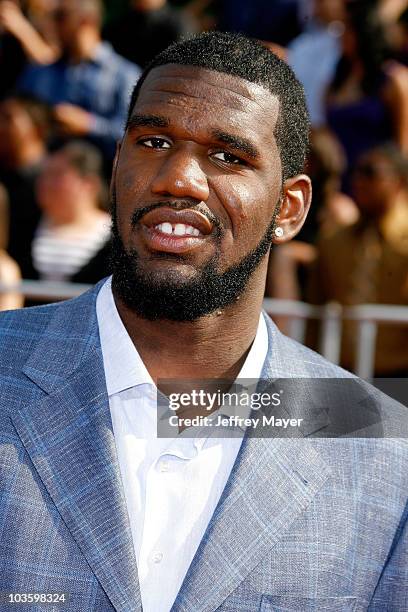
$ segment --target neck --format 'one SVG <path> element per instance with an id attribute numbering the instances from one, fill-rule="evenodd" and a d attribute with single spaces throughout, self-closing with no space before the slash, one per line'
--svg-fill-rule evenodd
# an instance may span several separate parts
<path id="1" fill-rule="evenodd" d="M 72 63 L 78 63 L 87 60 L 92 59 L 95 53 L 97 46 L 100 44 L 101 40 L 98 30 L 91 28 L 87 28 L 83 27 L 83 30 L 79 32 L 74 45 L 69 54 L 69 58 Z"/>
<path id="2" fill-rule="evenodd" d="M 93 200 L 82 199 L 76 202 L 76 208 L 58 216 L 48 217 L 48 221 L 53 227 L 72 226 L 78 229 L 81 228 L 89 228 L 102 213 L 96 206 Z"/>
<path id="3" fill-rule="evenodd" d="M 218 378 L 235 379 L 243 364 L 256 334 L 263 299 L 267 265 L 267 257 L 252 275 L 245 292 L 229 307 L 201 318 L 194 322 L 150 321 L 140 317 L 130 310 L 115 295 L 115 300 L 120 316 L 146 367 L 155 383 L 160 379 L 213 379 Z"/>

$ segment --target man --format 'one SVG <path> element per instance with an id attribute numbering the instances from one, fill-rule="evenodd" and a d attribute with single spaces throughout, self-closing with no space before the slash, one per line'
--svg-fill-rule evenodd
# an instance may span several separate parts
<path id="1" fill-rule="evenodd" d="M 35 193 L 35 185 L 42 168 L 47 152 L 47 142 L 50 120 L 47 107 L 37 99 L 24 96 L 14 96 L 7 98 L 0 102 L 0 181 L 6 188 L 9 201 L 9 224 L 7 244 L 7 249 L 12 258 L 16 260 L 24 278 L 31 277 L 33 271 L 30 247 L 40 216 L 40 211 Z"/>
<path id="2" fill-rule="evenodd" d="M 21 278 L 21 273 L 19 268 L 15 261 L 9 256 L 6 250 L 8 237 L 9 212 L 7 192 L 0 183 L 0 283 L 14 286 L 20 282 Z M 23 303 L 23 296 L 15 291 L 8 292 L 4 291 L 0 296 L 0 310 L 8 310 L 22 307 Z"/>
<path id="3" fill-rule="evenodd" d="M 354 199 L 360 213 L 358 221 L 330 235 L 321 238 L 318 245 L 318 257 L 312 270 L 310 281 L 310 300 L 316 303 L 334 301 L 347 306 L 362 304 L 376 304 L 408 305 L 408 193 L 407 189 L 408 165 L 406 159 L 394 145 L 388 144 L 369 151 L 361 157 L 354 170 L 352 185 Z M 408 371 L 408 328 L 404 326 L 379 324 L 376 344 L 375 367 L 376 376 L 385 376 L 405 377 Z M 355 323 L 349 321 L 344 323 L 341 364 L 352 370 L 355 361 L 357 331 Z"/>
<path id="4" fill-rule="evenodd" d="M 188 18 L 187 13 L 171 5 L 165 0 L 130 0 L 127 10 L 116 20 L 107 27 L 104 33 L 104 38 L 110 41 L 117 52 L 131 61 L 144 68 L 158 53 L 174 42 L 191 34 L 197 28 L 192 20 Z"/>
<path id="5" fill-rule="evenodd" d="M 272 41 L 278 45 L 285 46 L 300 33 L 305 12 L 309 12 L 304 0 L 275 0 L 271 2 L 267 0 L 254 0 L 250 2 L 243 0 L 221 0 L 219 11 L 220 18 L 219 25 L 220 29 L 225 29 L 229 31 L 242 32 L 249 36 L 268 41 Z"/>
<path id="6" fill-rule="evenodd" d="M 201 429 L 200 436 L 176 435 L 167 439 L 156 435 L 156 386 L 158 379 L 262 379 L 347 376 L 340 370 L 281 334 L 261 312 L 269 247 L 294 237 L 304 220 L 310 203 L 310 181 L 302 172 L 307 143 L 308 121 L 302 89 L 287 66 L 258 43 L 236 35 L 211 33 L 174 45 L 159 55 L 142 77 L 132 96 L 126 132 L 117 152 L 112 179 L 114 275 L 74 301 L 2 315 L 1 404 L 2 468 L 0 592 L 49 593 L 59 599 L 66 593 L 65 609 L 79 611 L 150 611 L 361 610 L 403 610 L 407 601 L 406 519 L 408 449 L 404 440 L 302 439 L 325 428 L 325 421 L 309 419 L 314 396 L 292 397 L 284 410 L 305 419 L 306 427 L 297 431 L 298 440 L 250 436 L 218 438 Z"/>
<path id="7" fill-rule="evenodd" d="M 99 0 L 58 0 L 54 14 L 55 25 L 59 45 L 62 51 L 62 57 L 54 63 L 47 65 L 30 65 L 23 74 L 18 85 L 20 90 L 38 97 L 54 107 L 54 114 L 57 126 L 65 136 L 87 137 L 103 150 L 106 157 L 112 160 L 116 141 L 121 135 L 131 88 L 140 74 L 139 68 L 115 53 L 109 44 L 101 41 L 100 31 L 101 27 L 102 11 Z"/>
<path id="8" fill-rule="evenodd" d="M 287 52 L 287 61 L 304 87 L 312 126 L 316 128 L 326 124 L 325 95 L 334 75 L 336 67 L 341 55 L 341 35 L 344 30 L 344 0 L 314 0 L 314 18 L 307 30 L 302 33 L 289 44 Z"/>

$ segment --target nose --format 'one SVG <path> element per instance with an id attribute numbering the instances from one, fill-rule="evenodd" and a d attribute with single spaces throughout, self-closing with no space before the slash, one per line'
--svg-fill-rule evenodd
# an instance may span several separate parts
<path id="1" fill-rule="evenodd" d="M 152 184 L 152 193 L 163 196 L 169 196 L 181 198 L 192 198 L 201 201 L 207 201 L 209 194 L 209 188 L 207 178 L 196 158 L 187 152 L 178 151 L 174 153 L 165 160 Z"/>

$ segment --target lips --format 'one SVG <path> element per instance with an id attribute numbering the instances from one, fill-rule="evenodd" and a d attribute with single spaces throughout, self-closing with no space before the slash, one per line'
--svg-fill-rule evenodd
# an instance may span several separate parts
<path id="1" fill-rule="evenodd" d="M 207 217 L 200 212 L 192 209 L 176 210 L 166 207 L 159 207 L 147 213 L 140 219 L 139 226 L 142 231 L 142 235 L 146 245 L 150 251 L 157 251 L 183 254 L 203 246 L 206 242 L 213 229 L 213 224 Z"/>
<path id="2" fill-rule="evenodd" d="M 177 225 L 183 225 L 198 230 L 201 235 L 205 236 L 210 234 L 214 226 L 208 218 L 198 211 L 190 209 L 177 210 L 166 207 L 159 207 L 161 208 L 156 208 L 143 216 L 140 223 L 150 228 L 156 228 L 164 225 L 167 233 L 169 223 L 170 224 L 174 233 Z"/>

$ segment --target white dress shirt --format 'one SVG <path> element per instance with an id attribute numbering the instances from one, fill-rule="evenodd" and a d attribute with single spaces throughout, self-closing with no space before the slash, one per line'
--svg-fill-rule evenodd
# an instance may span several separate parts
<path id="1" fill-rule="evenodd" d="M 111 289 L 111 279 L 107 279 L 98 294 L 96 307 L 108 396 L 119 463 L 135 549 L 143 608 L 144 612 L 169 612 L 176 597 L 228 479 L 242 442 L 242 436 L 226 438 L 213 437 L 207 433 L 191 437 L 157 438 L 157 389 L 118 314 Z M 268 339 L 265 321 L 261 313 L 256 336 L 238 378 L 243 379 L 259 379 L 267 352 Z"/>

